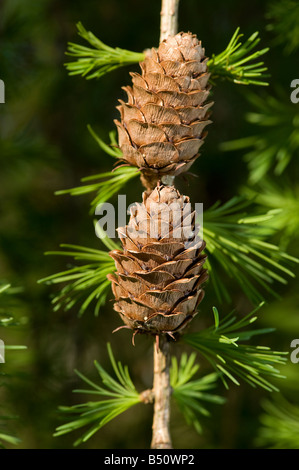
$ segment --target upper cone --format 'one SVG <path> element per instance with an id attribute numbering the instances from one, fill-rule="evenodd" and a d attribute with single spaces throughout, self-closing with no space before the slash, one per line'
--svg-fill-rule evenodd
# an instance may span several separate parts
<path id="1" fill-rule="evenodd" d="M 191 33 L 180 33 L 174 36 L 170 36 L 160 44 L 158 49 L 153 49 L 140 64 L 142 74 L 132 73 L 132 86 L 124 88 L 127 94 L 127 102 L 120 100 L 119 110 L 121 117 L 120 121 L 115 120 L 118 130 L 119 146 L 123 153 L 123 158 L 128 164 L 138 167 L 142 173 L 142 181 L 147 189 L 153 189 L 161 178 L 166 175 L 177 175 L 188 170 L 199 154 L 199 150 L 207 133 L 204 128 L 209 124 L 210 108 L 213 103 L 205 103 L 210 92 L 209 76 L 205 51 L 197 37 Z"/>

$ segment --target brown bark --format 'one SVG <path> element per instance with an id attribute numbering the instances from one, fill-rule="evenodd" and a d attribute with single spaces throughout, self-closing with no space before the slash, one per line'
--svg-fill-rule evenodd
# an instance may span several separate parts
<path id="1" fill-rule="evenodd" d="M 154 347 L 154 381 L 153 386 L 154 400 L 154 416 L 152 429 L 153 429 L 151 448 L 154 449 L 172 449 L 172 445 L 169 428 L 170 414 L 170 398 L 171 394 L 170 377 L 170 355 L 169 353 L 170 345 L 165 336 L 159 336 L 159 340 Z"/>

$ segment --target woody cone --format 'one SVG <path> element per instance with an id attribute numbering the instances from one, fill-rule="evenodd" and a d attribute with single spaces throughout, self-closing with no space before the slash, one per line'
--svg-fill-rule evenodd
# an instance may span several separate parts
<path id="1" fill-rule="evenodd" d="M 127 102 L 120 100 L 119 110 L 121 117 L 120 121 L 115 121 L 118 130 L 119 146 L 123 154 L 123 159 L 127 164 L 138 167 L 141 171 L 141 180 L 146 189 L 153 189 L 162 177 L 168 175 L 175 176 L 187 171 L 199 155 L 198 151 L 202 144 L 207 133 L 205 129 L 209 122 L 211 102 L 204 104 L 208 97 L 210 88 L 208 84 L 209 76 L 205 51 L 197 37 L 190 33 L 180 33 L 163 40 L 158 49 L 151 49 L 144 61 L 140 63 L 142 74 L 131 73 L 133 85 L 124 87 L 128 97 Z"/>
<path id="2" fill-rule="evenodd" d="M 203 267 L 206 257 L 203 253 L 205 244 L 199 235 L 195 219 L 195 213 L 190 210 L 189 198 L 181 195 L 173 186 L 158 185 L 151 193 L 143 192 L 143 204 L 136 204 L 131 211 L 131 215 L 129 223 L 126 227 L 118 229 L 124 250 L 114 250 L 109 253 L 115 261 L 117 270 L 116 274 L 108 276 L 112 283 L 112 288 L 116 301 L 113 307 L 120 315 L 126 326 L 137 332 L 156 335 L 165 334 L 175 337 L 175 333 L 180 333 L 196 314 L 197 307 L 204 295 L 202 284 L 207 278 L 207 272 Z"/>

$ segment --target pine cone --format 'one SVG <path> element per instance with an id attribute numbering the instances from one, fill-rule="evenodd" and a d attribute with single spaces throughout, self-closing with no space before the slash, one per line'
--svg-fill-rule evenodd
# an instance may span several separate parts
<path id="1" fill-rule="evenodd" d="M 143 74 L 131 73 L 133 86 L 123 87 L 129 97 L 126 104 L 121 99 L 119 109 L 121 116 L 121 122 L 115 120 L 118 130 L 120 148 L 123 153 L 123 159 L 128 163 L 142 170 L 142 181 L 146 188 L 153 189 L 163 175 L 177 175 L 188 170 L 198 156 L 198 150 L 203 143 L 205 135 L 204 128 L 211 122 L 208 118 L 210 114 L 209 109 L 213 103 L 203 104 L 208 97 L 210 88 L 208 81 L 210 75 L 207 70 L 207 60 L 204 50 L 196 36 L 190 33 L 180 33 L 174 36 L 170 36 L 162 42 L 157 50 L 152 49 L 150 53 L 140 65 Z"/>
<path id="2" fill-rule="evenodd" d="M 110 256 L 115 260 L 117 271 L 115 275 L 108 276 L 112 283 L 112 288 L 116 301 L 113 307 L 120 315 L 126 325 L 137 332 L 155 334 L 173 334 L 181 331 L 195 315 L 197 307 L 204 295 L 202 284 L 208 278 L 207 271 L 202 268 L 207 255 L 202 254 L 205 244 L 198 234 L 198 227 L 195 223 L 195 213 L 190 210 L 189 198 L 181 195 L 174 187 L 160 185 L 155 188 L 149 196 L 147 192 L 143 192 L 143 203 L 135 205 L 131 211 L 131 215 L 129 223 L 126 227 L 118 229 L 123 247 L 123 251 L 115 250 L 110 252 Z"/>

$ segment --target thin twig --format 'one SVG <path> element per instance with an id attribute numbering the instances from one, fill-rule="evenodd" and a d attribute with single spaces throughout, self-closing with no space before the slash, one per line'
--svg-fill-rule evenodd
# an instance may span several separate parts
<path id="1" fill-rule="evenodd" d="M 171 394 L 170 377 L 170 364 L 169 343 L 164 335 L 156 336 L 156 343 L 154 346 L 154 381 L 153 386 L 154 406 L 153 429 L 151 449 L 171 449 L 172 446 L 169 427 L 170 415 L 170 398 Z M 177 34 L 178 30 L 178 14 L 179 0 L 162 0 L 160 34 L 160 43 L 169 36 Z M 174 184 L 172 178 L 168 184 Z"/>
<path id="2" fill-rule="evenodd" d="M 159 339 L 154 346 L 154 381 L 153 385 L 154 405 L 153 433 L 151 447 L 153 449 L 172 449 L 172 445 L 169 428 L 170 412 L 170 398 L 171 394 L 170 377 L 170 358 L 169 349 L 170 345 L 165 336 L 159 336 Z"/>
<path id="3" fill-rule="evenodd" d="M 140 399 L 142 403 L 146 404 L 150 404 L 154 403 L 154 394 L 153 389 L 147 389 L 145 390 L 139 394 Z"/>
<path id="4" fill-rule="evenodd" d="M 161 16 L 160 35 L 160 43 L 170 35 L 175 35 L 178 31 L 178 14 L 179 0 L 162 0 Z"/>
<path id="5" fill-rule="evenodd" d="M 161 16 L 160 31 L 160 43 L 170 35 L 176 35 L 178 31 L 178 18 L 179 0 L 162 0 Z M 174 181 L 174 176 L 166 175 L 162 179 L 163 184 L 169 185 L 173 185 Z"/>

